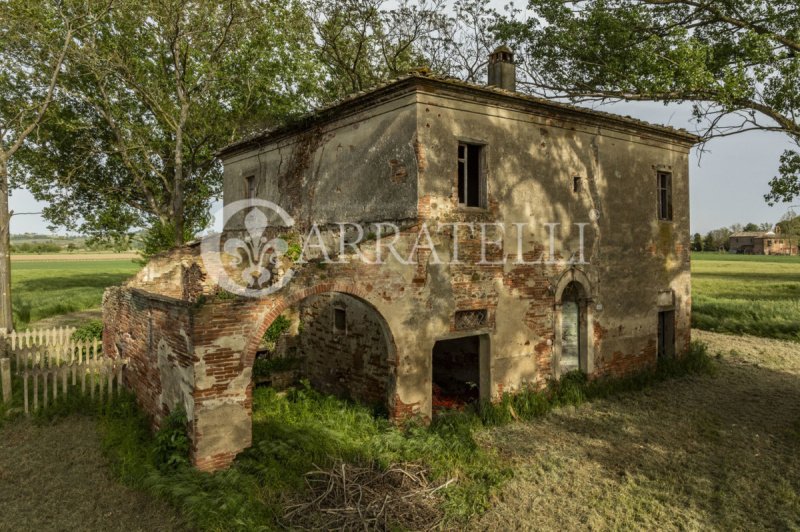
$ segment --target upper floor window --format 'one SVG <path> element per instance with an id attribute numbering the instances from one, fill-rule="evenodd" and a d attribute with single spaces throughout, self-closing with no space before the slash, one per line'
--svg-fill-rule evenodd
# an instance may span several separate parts
<path id="1" fill-rule="evenodd" d="M 460 206 L 475 207 L 485 207 L 485 180 L 481 170 L 482 166 L 481 162 L 482 156 L 483 146 L 474 144 L 459 143 L 458 148 L 458 201 Z"/>
<path id="2" fill-rule="evenodd" d="M 257 187 L 255 176 L 251 175 L 245 178 L 246 188 L 246 199 L 251 201 L 256 199 Z"/>
<path id="3" fill-rule="evenodd" d="M 578 193 L 582 191 L 582 180 L 580 176 L 574 176 L 573 178 L 572 187 L 573 193 Z"/>
<path id="4" fill-rule="evenodd" d="M 657 172 L 658 194 L 658 215 L 660 220 L 673 220 L 672 201 L 672 174 L 667 172 Z"/>

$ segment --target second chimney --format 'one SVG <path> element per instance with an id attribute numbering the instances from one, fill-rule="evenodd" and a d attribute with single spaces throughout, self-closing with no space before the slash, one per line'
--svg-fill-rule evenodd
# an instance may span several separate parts
<path id="1" fill-rule="evenodd" d="M 494 50 L 489 57 L 488 72 L 488 85 L 493 86 L 510 91 L 516 91 L 516 68 L 512 51 L 506 45 L 501 45 Z"/>

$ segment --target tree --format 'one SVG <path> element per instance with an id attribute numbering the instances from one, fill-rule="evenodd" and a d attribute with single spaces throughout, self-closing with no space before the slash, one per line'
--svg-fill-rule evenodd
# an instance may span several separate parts
<path id="1" fill-rule="evenodd" d="M 10 280 L 10 219 L 13 214 L 9 208 L 9 167 L 14 164 L 16 156 L 43 121 L 57 93 L 58 83 L 67 54 L 75 44 L 75 35 L 96 23 L 110 8 L 109 2 L 29 2 L 25 0 L 6 0 L 2 3 L 3 15 L 0 19 L 0 330 L 11 331 L 13 327 Z"/>
<path id="2" fill-rule="evenodd" d="M 800 12 L 796 0 L 528 0 L 534 16 L 523 22 L 507 16 L 498 27 L 498 35 L 514 43 L 521 52 L 520 69 L 526 76 L 521 85 L 531 91 L 578 101 L 603 100 L 693 102 L 695 116 L 706 140 L 757 130 L 783 132 L 800 147 Z M 780 175 L 770 180 L 771 192 L 764 197 L 768 202 L 789 201 L 800 194 L 800 151 L 788 149 L 781 158 Z"/>
<path id="3" fill-rule="evenodd" d="M 754 223 L 748 223 L 744 226 L 743 231 L 748 232 L 755 232 L 760 231 L 760 226 Z"/>
<path id="4" fill-rule="evenodd" d="M 704 246 L 703 245 L 703 239 L 700 233 L 694 233 L 691 246 L 692 251 L 703 251 Z"/>
<path id="5" fill-rule="evenodd" d="M 37 138 L 28 143 L 15 176 L 39 199 L 50 203 L 43 213 L 50 222 L 98 237 L 122 237 L 133 228 L 154 227 L 157 234 L 170 234 L 172 245 L 180 245 L 206 223 L 210 199 L 221 192 L 221 168 L 214 155 L 217 149 L 257 128 L 276 123 L 305 110 L 315 94 L 318 68 L 313 55 L 309 20 L 299 4 L 255 0 L 232 0 L 224 2 L 209 0 L 119 0 L 108 19 L 81 35 L 80 44 L 66 59 L 62 90 L 53 103 L 54 111 L 42 124 Z"/>
<path id="6" fill-rule="evenodd" d="M 715 246 L 714 235 L 709 231 L 703 239 L 703 251 L 715 251 L 719 248 Z"/>
<path id="7" fill-rule="evenodd" d="M 325 98 L 331 100 L 369 88 L 418 68 L 426 68 L 434 73 L 477 83 L 485 80 L 488 56 L 497 41 L 491 28 L 496 21 L 496 14 L 489 6 L 491 0 L 456 0 L 450 4 L 442 0 L 427 0 L 390 2 L 386 0 L 324 0 L 320 1 L 306 1 L 306 7 L 313 21 L 319 56 L 325 72 Z"/>
<path id="8" fill-rule="evenodd" d="M 421 66 L 423 61 L 418 44 L 423 38 L 434 33 L 443 20 L 439 14 L 441 0 L 435 0 L 431 5 L 423 1 L 417 5 L 406 0 L 402 0 L 391 9 L 387 8 L 387 0 L 324 0 L 320 1 L 306 1 L 305 6 L 312 21 L 319 55 L 325 74 L 325 100 L 332 100 L 369 88 L 381 82 L 406 73 L 412 68 Z"/>

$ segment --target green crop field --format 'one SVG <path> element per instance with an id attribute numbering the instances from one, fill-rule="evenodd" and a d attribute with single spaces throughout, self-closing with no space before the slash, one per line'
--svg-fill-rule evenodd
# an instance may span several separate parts
<path id="1" fill-rule="evenodd" d="M 119 260 L 60 260 L 21 261 L 12 261 L 12 296 L 15 324 L 16 328 L 23 328 L 47 317 L 99 307 L 101 303 L 103 291 L 106 287 L 121 283 L 135 273 L 141 267 L 129 259 Z"/>
<path id="2" fill-rule="evenodd" d="M 698 328 L 712 331 L 749 334 L 759 336 L 800 341 L 800 257 L 728 255 L 713 253 L 696 253 L 692 255 L 693 325 Z"/>

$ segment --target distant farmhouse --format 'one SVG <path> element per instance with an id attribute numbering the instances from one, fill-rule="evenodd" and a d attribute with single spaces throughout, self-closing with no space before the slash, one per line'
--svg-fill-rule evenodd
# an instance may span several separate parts
<path id="1" fill-rule="evenodd" d="M 748 231 L 736 232 L 731 235 L 729 239 L 729 249 L 730 253 L 745 254 L 768 255 L 798 255 L 798 247 L 797 242 L 793 242 L 790 237 L 781 235 L 781 228 L 776 226 L 773 231 Z"/>

